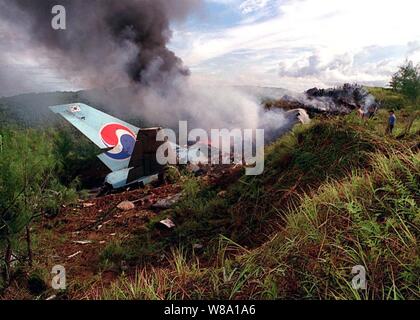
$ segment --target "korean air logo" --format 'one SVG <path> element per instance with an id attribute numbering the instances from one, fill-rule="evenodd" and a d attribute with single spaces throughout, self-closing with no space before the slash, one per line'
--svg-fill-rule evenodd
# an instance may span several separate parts
<path id="1" fill-rule="evenodd" d="M 105 145 L 113 149 L 106 153 L 107 156 L 115 160 L 125 160 L 130 158 L 133 152 L 135 146 L 136 140 L 136 136 L 132 130 L 123 125 L 116 123 L 111 123 L 106 125 L 101 129 L 100 134 L 101 138 Z"/>

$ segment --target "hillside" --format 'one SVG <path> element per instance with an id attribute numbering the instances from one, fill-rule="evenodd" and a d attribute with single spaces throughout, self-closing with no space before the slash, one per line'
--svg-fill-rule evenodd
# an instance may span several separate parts
<path id="1" fill-rule="evenodd" d="M 420 122 L 418 118 L 409 134 L 399 139 L 384 135 L 387 114 L 384 109 L 374 119 L 367 121 L 351 116 L 315 119 L 311 125 L 299 126 L 266 148 L 265 174 L 255 177 L 243 176 L 242 169 L 217 168 L 200 177 L 195 177 L 185 171 L 172 171 L 170 179 L 165 186 L 136 190 L 103 198 L 82 200 L 75 204 L 63 206 L 58 215 L 44 218 L 36 224 L 36 243 L 34 250 L 34 267 L 25 270 L 33 281 L 48 282 L 48 265 L 65 261 L 70 274 L 68 289 L 57 298 L 112 299 L 391 299 L 418 299 L 420 295 L 419 261 L 420 213 L 420 156 L 419 152 Z M 367 269 L 368 291 L 356 291 L 351 288 L 351 268 L 360 264 Z M 27 288 L 27 277 L 17 277 L 14 285 L 5 292 L 4 298 L 34 297 Z M 154 207 L 158 201 L 176 195 L 181 191 L 184 197 L 170 209 Z M 135 202 L 135 209 L 124 212 L 115 208 L 123 199 Z M 172 229 L 163 228 L 159 221 L 169 217 L 177 226 Z M 405 129 L 404 117 L 397 112 L 399 120 L 395 135 Z M 55 292 L 45 289 L 35 295 L 45 299 Z"/>
<path id="2" fill-rule="evenodd" d="M 419 133 L 418 128 L 408 140 L 398 142 L 383 135 L 374 125 L 378 125 L 380 119 L 368 124 L 352 118 L 317 122 L 311 126 L 298 128 L 291 134 L 280 139 L 267 149 L 265 174 L 260 177 L 243 177 L 229 186 L 194 190 L 174 209 L 167 213 L 178 225 L 169 240 L 155 234 L 153 224 L 149 224 L 149 233 L 143 233 L 134 240 L 122 243 L 121 252 L 142 252 L 136 261 L 144 261 L 147 256 L 165 253 L 169 261 L 168 267 L 154 266 L 153 272 L 139 271 L 135 278 L 122 278 L 119 283 L 101 293 L 98 297 L 115 298 L 258 299 L 303 299 L 419 299 L 420 262 L 418 248 L 420 226 L 419 193 L 420 180 Z M 363 265 L 368 273 L 369 288 L 367 292 L 353 290 L 350 285 L 352 266 Z M 205 245 L 201 254 L 191 249 L 197 244 Z M 153 251 L 138 251 L 139 242 L 144 250 L 146 242 Z"/>

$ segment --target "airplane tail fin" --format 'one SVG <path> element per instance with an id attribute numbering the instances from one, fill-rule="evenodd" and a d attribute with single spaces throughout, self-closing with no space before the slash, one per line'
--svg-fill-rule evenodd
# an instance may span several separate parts
<path id="1" fill-rule="evenodd" d="M 130 124 L 102 112 L 82 103 L 53 106 L 49 107 L 53 112 L 62 116 L 94 143 L 104 152 L 97 157 L 112 171 L 118 171 L 124 169 L 129 168 L 132 155 L 137 143 L 137 137 L 140 129 Z"/>

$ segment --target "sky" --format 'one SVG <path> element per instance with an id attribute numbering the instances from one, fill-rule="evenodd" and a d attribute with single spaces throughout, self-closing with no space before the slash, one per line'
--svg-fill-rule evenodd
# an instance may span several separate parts
<path id="1" fill-rule="evenodd" d="M 203 0 L 204 4 L 185 21 L 172 23 L 173 34 L 169 46 L 191 70 L 191 77 L 205 83 L 280 87 L 297 91 L 302 91 L 315 86 L 328 87 L 350 82 L 356 82 L 362 84 L 384 86 L 388 84 L 391 76 L 407 58 L 420 63 L 420 1 L 415 0 L 229 0 Z M 40 49 L 30 53 L 16 46 L 8 48 L 8 42 L 13 36 L 13 43 L 25 42 L 25 35 L 16 34 L 0 19 L 0 45 L 3 52 L 0 59 L 0 96 L 4 96 L 26 92 L 82 89 L 75 80 L 69 81 L 47 63 L 49 53 Z"/>
<path id="2" fill-rule="evenodd" d="M 190 68 L 195 77 L 236 84 L 275 86 L 296 90 L 303 90 L 316 86 L 332 86 L 346 82 L 357 82 L 368 85 L 387 85 L 393 72 L 408 58 L 420 63 L 420 1 L 412 0 L 226 0 L 206 0 L 204 16 L 191 20 L 183 26 L 176 26 L 171 46 Z"/>

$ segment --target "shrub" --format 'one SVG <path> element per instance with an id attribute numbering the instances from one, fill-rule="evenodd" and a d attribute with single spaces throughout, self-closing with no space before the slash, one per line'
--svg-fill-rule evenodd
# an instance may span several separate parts
<path id="1" fill-rule="evenodd" d="M 10 280 L 11 272 L 11 263 L 13 256 L 20 261 L 28 261 L 31 265 L 32 257 L 30 227 L 31 223 L 43 214 L 47 212 L 56 210 L 61 204 L 74 200 L 76 196 L 74 190 L 63 187 L 58 181 L 56 175 L 59 165 L 54 155 L 51 137 L 48 133 L 32 129 L 27 130 L 8 127 L 3 127 L 0 131 L 2 138 L 2 147 L 0 151 L 0 248 L 3 279 L 3 284 L 7 285 Z M 24 235 L 25 242 L 19 241 Z"/>

